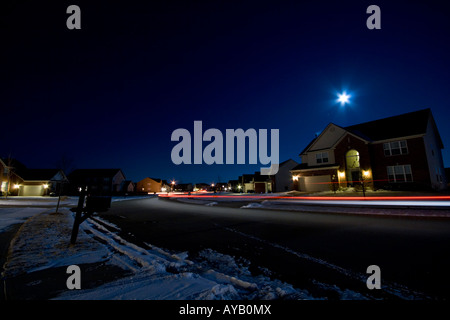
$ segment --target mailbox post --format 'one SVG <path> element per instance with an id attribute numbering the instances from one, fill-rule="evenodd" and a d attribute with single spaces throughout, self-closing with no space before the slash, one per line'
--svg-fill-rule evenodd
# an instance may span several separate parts
<path id="1" fill-rule="evenodd" d="M 107 211 L 110 207 L 111 203 L 111 196 L 98 196 L 87 193 L 87 187 L 81 189 L 78 204 L 76 208 L 72 208 L 71 211 L 75 213 L 75 218 L 70 241 L 72 245 L 76 243 L 78 233 L 80 224 L 90 217 L 95 212 L 103 212 Z"/>

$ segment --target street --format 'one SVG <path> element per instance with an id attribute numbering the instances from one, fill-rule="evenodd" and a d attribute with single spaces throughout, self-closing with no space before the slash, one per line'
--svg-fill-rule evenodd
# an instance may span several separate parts
<path id="1" fill-rule="evenodd" d="M 443 219 L 430 219 L 362 216 L 327 213 L 311 213 L 255 209 L 241 209 L 239 203 L 214 206 L 181 203 L 174 199 L 151 198 L 140 200 L 115 202 L 109 211 L 99 216 L 115 224 L 121 229 L 120 236 L 139 245 L 145 243 L 176 252 L 187 251 L 191 260 L 201 260 L 200 250 L 210 249 L 241 259 L 246 263 L 253 274 L 265 274 L 309 291 L 318 298 L 325 297 L 329 299 L 337 298 L 336 292 L 358 293 L 365 297 L 376 299 L 446 299 L 450 296 L 446 290 L 450 283 L 447 274 L 450 264 L 448 254 L 450 247 L 450 221 Z M 370 265 L 378 265 L 381 270 L 381 290 L 368 290 L 366 280 L 370 275 L 365 272 Z"/>

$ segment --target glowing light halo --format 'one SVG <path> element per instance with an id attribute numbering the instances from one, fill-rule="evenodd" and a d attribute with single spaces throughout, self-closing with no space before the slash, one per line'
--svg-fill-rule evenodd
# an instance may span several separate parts
<path id="1" fill-rule="evenodd" d="M 343 93 L 338 93 L 337 95 L 338 97 L 337 102 L 339 102 L 343 107 L 345 104 L 349 104 L 350 102 L 351 95 L 347 94 L 346 91 L 341 92 Z"/>

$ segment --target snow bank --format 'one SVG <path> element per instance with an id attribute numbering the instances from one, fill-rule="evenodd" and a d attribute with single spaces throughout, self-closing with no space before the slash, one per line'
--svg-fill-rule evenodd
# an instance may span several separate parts
<path id="1" fill-rule="evenodd" d="M 73 264 L 90 263 L 107 260 L 110 256 L 110 253 L 96 241 L 86 234 L 82 232 L 79 233 L 76 246 L 69 246 L 69 238 L 71 233 L 73 222 L 72 216 L 66 208 L 64 213 L 52 214 L 47 211 L 33 216 L 26 221 L 11 242 L 9 256 L 4 266 L 4 276 L 14 276 L 25 273 L 30 273 L 36 271 L 53 267 L 64 266 Z"/>
<path id="2" fill-rule="evenodd" d="M 177 300 L 206 299 L 211 300 L 238 299 L 274 299 L 288 297 L 298 299 L 310 298 L 307 292 L 294 289 L 291 285 L 272 279 L 265 275 L 253 276 L 248 269 L 249 262 L 241 260 L 237 262 L 234 257 L 221 254 L 210 249 L 203 250 L 196 261 L 188 259 L 188 252 L 174 253 L 146 243 L 142 247 L 127 241 L 119 236 L 120 228 L 98 217 L 89 218 L 80 227 L 76 245 L 69 245 L 69 239 L 73 223 L 73 213 L 63 207 L 57 215 L 48 210 L 40 213 L 34 210 L 25 210 L 31 216 L 23 225 L 11 243 L 10 252 L 4 267 L 3 277 L 12 277 L 49 268 L 100 262 L 120 267 L 125 270 L 131 271 L 132 275 L 91 289 L 69 290 L 59 295 L 54 299 L 71 300 L 103 300 L 120 299 L 155 300 L 164 299 Z M 10 209 L 10 214 L 16 213 L 19 208 Z"/>
<path id="3" fill-rule="evenodd" d="M 259 203 L 250 203 L 246 205 L 241 207 L 242 208 L 261 208 L 265 207 L 265 206 Z"/>

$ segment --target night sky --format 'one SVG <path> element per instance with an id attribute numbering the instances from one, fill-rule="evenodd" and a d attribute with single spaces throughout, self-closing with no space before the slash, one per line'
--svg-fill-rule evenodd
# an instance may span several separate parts
<path id="1" fill-rule="evenodd" d="M 171 141 L 171 133 L 178 128 L 185 128 L 193 134 L 194 120 L 202 120 L 204 129 L 217 128 L 225 134 L 225 129 L 280 129 L 280 162 L 290 158 L 300 162 L 299 153 L 329 123 L 347 126 L 430 107 L 444 143 L 444 165 L 450 167 L 450 12 L 443 1 L 191 1 L 76 1 L 2 1 L 0 13 L 1 42 L 0 151 L 2 158 L 10 155 L 31 168 L 51 168 L 63 157 L 71 159 L 75 168 L 121 168 L 129 180 L 138 181 L 148 176 L 186 183 L 227 181 L 245 173 L 252 173 L 265 165 L 173 165 L 170 152 L 177 143 Z M 68 30 L 66 8 L 74 3 L 81 8 L 81 30 Z M 374 3 L 381 8 L 381 30 L 368 30 L 366 8 Z M 343 107 L 336 103 L 337 94 L 344 90 L 351 94 L 350 104 Z"/>

